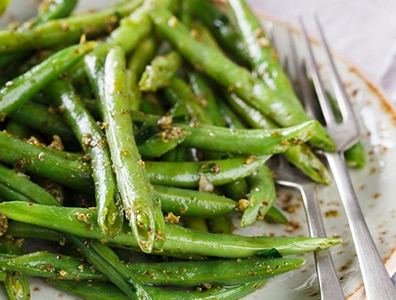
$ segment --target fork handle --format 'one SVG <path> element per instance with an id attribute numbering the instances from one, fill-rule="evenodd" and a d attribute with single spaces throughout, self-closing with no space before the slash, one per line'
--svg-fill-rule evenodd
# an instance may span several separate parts
<path id="1" fill-rule="evenodd" d="M 338 278 L 329 249 L 322 249 L 314 252 L 315 263 L 321 295 L 321 300 L 340 300 L 345 299 L 345 297 Z M 315 237 L 326 237 L 326 234 L 321 212 L 314 183 L 310 185 L 301 185 L 299 188 L 304 204 L 310 236 Z"/>
<path id="2" fill-rule="evenodd" d="M 346 166 L 342 152 L 337 152 L 333 153 L 326 153 L 326 155 L 330 168 L 333 173 L 334 179 L 338 188 L 341 200 L 343 204 L 355 247 L 364 283 L 366 296 L 368 300 L 376 299 L 389 300 L 396 299 L 396 289 L 393 285 L 389 275 L 385 267 L 382 259 L 377 249 L 361 210 L 360 205 Z"/>

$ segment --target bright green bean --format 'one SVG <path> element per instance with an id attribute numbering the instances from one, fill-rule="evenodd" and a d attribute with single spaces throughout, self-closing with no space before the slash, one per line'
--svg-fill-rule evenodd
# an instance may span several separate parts
<path id="1" fill-rule="evenodd" d="M 94 48 L 95 44 L 93 41 L 85 44 L 71 46 L 57 52 L 42 62 L 23 74 L 5 84 L 0 90 L 0 118 L 4 120 L 8 113 L 14 110 L 19 106 L 27 101 L 53 79 L 57 76 L 65 71 L 79 61 L 83 56 Z"/>
<path id="2" fill-rule="evenodd" d="M 117 192 L 116 182 L 112 167 L 109 150 L 103 133 L 89 112 L 85 109 L 72 85 L 61 78 L 52 82 L 46 89 L 54 103 L 62 108 L 62 112 L 73 130 L 80 144 L 85 152 L 90 156 L 92 171 L 92 175 L 95 187 L 95 198 L 98 211 L 98 222 L 107 235 L 116 235 L 121 228 L 123 221 L 123 214 L 120 205 L 116 205 L 117 199 Z"/>
<path id="3" fill-rule="evenodd" d="M 177 49 L 198 69 L 203 71 L 214 79 L 220 83 L 230 91 L 233 91 L 245 101 L 258 109 L 265 114 L 269 116 L 282 126 L 289 126 L 298 124 L 302 122 L 310 120 L 310 118 L 305 112 L 296 109 L 280 94 L 271 89 L 261 80 L 257 79 L 248 71 L 244 68 L 237 65 L 219 51 L 195 40 L 190 35 L 187 29 L 177 18 L 164 8 L 159 6 L 154 6 L 150 12 L 150 16 L 156 26 Z M 335 145 L 324 128 L 320 127 L 317 134 L 309 141 L 320 148 L 331 151 L 335 151 Z"/>
<path id="4" fill-rule="evenodd" d="M 125 54 L 122 48 L 111 48 L 105 62 L 104 79 L 105 84 L 104 91 L 104 97 L 100 99 L 105 126 L 105 130 L 111 156 L 125 215 L 128 220 L 132 230 L 139 242 L 139 245 L 144 252 L 151 252 L 156 238 L 162 239 L 164 222 L 160 208 L 160 204 L 155 194 L 153 193 L 150 181 L 145 169 L 133 135 L 133 126 L 131 117 L 129 113 L 129 106 L 127 98 L 126 88 L 127 84 Z"/>
<path id="5" fill-rule="evenodd" d="M 272 249 L 276 249 L 281 255 L 293 255 L 330 247 L 338 244 L 342 241 L 337 238 L 284 237 L 263 236 L 259 237 L 250 237 L 232 234 L 217 234 L 195 231 L 177 225 L 165 224 L 164 234 L 166 238 L 157 250 L 159 254 L 168 251 L 180 254 L 193 254 L 229 258 L 244 258 L 267 252 Z M 89 239 L 95 239 L 132 247 L 138 247 L 137 241 L 133 233 L 126 228 L 116 236 L 112 238 L 105 236 L 96 221 L 97 215 L 96 210 L 90 209 L 67 207 L 59 207 L 23 202 L 13 201 L 0 203 L 0 212 L 10 219 L 53 229 Z"/>

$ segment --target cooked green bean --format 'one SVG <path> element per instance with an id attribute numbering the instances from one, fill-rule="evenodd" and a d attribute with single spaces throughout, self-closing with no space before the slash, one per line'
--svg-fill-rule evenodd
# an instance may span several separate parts
<path id="1" fill-rule="evenodd" d="M 331 183 L 331 176 L 328 169 L 310 148 L 309 145 L 301 144 L 293 147 L 285 151 L 282 155 L 311 179 L 318 183 L 327 184 Z M 277 128 L 277 125 L 275 124 L 260 112 L 248 105 L 233 93 L 225 97 L 228 104 L 235 109 L 252 128 Z"/>
<path id="2" fill-rule="evenodd" d="M 284 99 L 282 95 L 272 90 L 261 80 L 257 79 L 248 71 L 244 68 L 237 65 L 219 51 L 215 50 L 191 37 L 187 29 L 177 18 L 164 8 L 157 5 L 150 10 L 150 16 L 158 29 L 196 68 L 203 71 L 221 84 L 225 86 L 229 91 L 233 91 L 245 101 L 258 109 L 265 114 L 269 116 L 282 126 L 289 126 L 310 120 L 310 117 L 303 111 L 294 109 L 294 106 Z M 324 128 L 320 127 L 317 134 L 309 141 L 320 148 L 331 151 L 335 151 L 335 145 Z"/>
<path id="3" fill-rule="evenodd" d="M 252 173 L 268 160 L 270 156 L 264 156 L 262 157 L 239 157 L 224 159 L 193 162 L 168 162 L 160 161 L 146 162 L 145 164 L 147 172 L 150 178 L 151 183 L 155 184 L 189 188 L 194 188 L 199 187 L 200 183 L 206 182 L 215 186 L 224 184 L 244 178 Z"/>
<path id="4" fill-rule="evenodd" d="M 126 88 L 127 84 L 125 54 L 122 48 L 111 48 L 106 58 L 104 74 L 104 96 L 101 100 L 101 106 L 105 124 L 105 130 L 111 156 L 125 215 L 134 234 L 138 240 L 139 245 L 144 252 L 151 253 L 155 239 L 162 239 L 164 222 L 160 208 L 160 204 L 158 199 L 152 189 L 149 177 L 147 174 L 134 138 L 132 121 L 129 111 L 129 106 L 127 98 Z"/>
<path id="5" fill-rule="evenodd" d="M 108 246 L 98 241 L 93 240 L 85 241 L 71 234 L 65 234 L 66 238 L 83 252 L 88 262 L 91 264 L 103 274 L 118 287 L 131 299 L 137 300 L 144 299 L 150 300 L 153 299 L 144 287 L 136 277 L 137 276 L 121 262 L 115 252 Z"/>
<path id="6" fill-rule="evenodd" d="M 180 124 L 175 125 L 184 129 L 189 133 L 183 142 L 183 144 L 200 149 L 205 150 L 246 155 L 265 155 L 285 152 L 289 148 L 309 140 L 314 136 L 318 127 L 317 121 L 313 120 L 285 128 L 271 129 L 233 129 L 222 127 L 203 125 L 199 124 L 195 126 L 187 126 Z"/>
<path id="7" fill-rule="evenodd" d="M 106 9 L 93 12 L 75 15 L 67 18 L 49 21 L 35 27 L 22 30 L 4 30 L 0 31 L 0 53 L 9 53 L 15 51 L 36 48 L 51 47 L 58 46 L 60 42 L 69 44 L 78 42 L 83 34 L 88 38 L 100 35 L 117 26 L 119 20 L 124 16 L 128 15 L 136 9 L 143 2 L 140 0 L 126 1 L 120 4 L 117 4 Z"/>
<path id="8" fill-rule="evenodd" d="M 200 291 L 194 290 L 190 291 L 186 291 L 162 289 L 147 286 L 146 288 L 153 297 L 154 299 L 173 300 L 190 300 L 213 299 L 222 300 L 239 299 L 256 290 L 264 284 L 266 280 L 243 284 L 239 284 L 234 286 L 216 286 L 209 289 Z M 95 300 L 111 300 L 115 299 L 120 300 L 126 300 L 130 298 L 124 296 L 124 293 L 115 286 L 101 282 L 89 281 L 50 281 L 50 284 L 69 293 Z"/>
<path id="9" fill-rule="evenodd" d="M 75 8 L 79 0 L 52 0 L 50 1 L 45 1 L 41 3 L 38 9 L 38 14 L 32 19 L 27 22 L 29 27 L 33 27 L 39 24 L 42 24 L 50 20 L 64 18 L 68 17 Z"/>
<path id="10" fill-rule="evenodd" d="M 141 77 L 138 84 L 141 91 L 148 92 L 150 91 L 153 92 L 168 85 L 172 77 L 179 68 L 181 64 L 181 57 L 176 51 L 172 51 L 164 55 L 156 56 L 146 68 Z"/>
<path id="11" fill-rule="evenodd" d="M 27 175 L 23 174 L 7 168 L 0 164 L 0 182 L 5 185 L 10 189 L 28 198 L 30 201 L 43 204 L 60 206 L 60 204 L 54 196 L 53 196 L 43 188 L 37 184 L 31 181 Z"/>
<path id="12" fill-rule="evenodd" d="M 57 76 L 65 71 L 72 66 L 86 54 L 94 48 L 96 42 L 90 42 L 79 45 L 75 45 L 61 50 L 23 74 L 5 84 L 0 90 L 0 117 L 3 121 L 6 115 L 28 100 L 42 88 Z"/>
<path id="13" fill-rule="evenodd" d="M 6 272 L 6 276 L 4 281 L 4 285 L 9 298 L 9 300 L 29 300 L 30 298 L 30 286 L 27 278 L 25 275 L 18 272 L 10 271 L 12 272 Z"/>
<path id="14" fill-rule="evenodd" d="M 249 226 L 253 224 L 258 220 L 263 220 L 266 214 L 271 207 L 274 203 L 276 198 L 275 189 L 273 178 L 270 170 L 267 165 L 263 165 L 257 172 L 247 177 L 247 179 L 250 189 L 247 198 L 248 202 L 247 206 L 243 211 L 240 226 L 245 227 Z"/>
<path id="15" fill-rule="evenodd" d="M 127 267 L 134 273 L 139 281 L 146 285 L 167 286 L 192 287 L 204 283 L 216 285 L 224 285 L 228 286 L 260 280 L 273 277 L 302 266 L 306 262 L 306 258 L 275 258 L 253 257 L 255 258 L 237 259 L 215 259 L 200 261 L 138 262 L 125 263 Z M 42 251 L 21 255 L 0 254 L 0 265 L 3 270 L 10 271 L 17 271 L 28 276 L 33 276 L 63 280 L 87 280 L 108 281 L 109 279 L 91 265 L 80 258 Z"/>
<path id="16" fill-rule="evenodd" d="M 247 59 L 251 64 L 255 73 L 266 82 L 267 85 L 273 89 L 281 92 L 290 102 L 294 104 L 297 109 L 303 110 L 302 104 L 296 95 L 289 79 L 279 62 L 275 48 L 272 46 L 270 41 L 256 16 L 244 0 L 227 0 L 231 12 L 234 16 L 235 23 L 238 29 L 246 51 L 242 52 L 241 55 L 245 53 L 248 55 Z"/>
<path id="17" fill-rule="evenodd" d="M 85 162 L 67 159 L 64 156 L 62 157 L 55 152 L 47 148 L 39 147 L 32 145 L 18 139 L 10 137 L 7 133 L 0 132 L 0 154 L 1 160 L 8 164 L 13 165 L 17 164 L 20 168 L 25 169 L 29 173 L 39 175 L 53 180 L 64 185 L 74 188 L 85 190 L 91 190 L 93 186 L 91 179 L 91 173 L 90 166 Z"/>
<path id="18" fill-rule="evenodd" d="M 95 198 L 98 211 L 98 222 L 106 234 L 111 235 L 116 235 L 121 228 L 123 221 L 123 215 L 120 207 L 117 203 L 117 192 L 116 182 L 112 167 L 109 150 L 103 133 L 89 112 L 85 109 L 72 85 L 61 78 L 52 82 L 46 89 L 54 103 L 62 108 L 62 112 L 73 130 L 84 151 L 90 156 L 92 171 L 92 175 L 95 187 Z"/>
<path id="19" fill-rule="evenodd" d="M 18 107 L 14 110 L 8 115 L 9 119 L 18 122 L 31 128 L 37 131 L 50 136 L 57 135 L 60 137 L 63 142 L 75 142 L 75 137 L 72 130 L 67 126 L 62 118 L 58 115 L 50 112 L 48 108 L 42 105 L 35 103 L 31 102 L 27 102 Z"/>
<path id="20" fill-rule="evenodd" d="M 243 258 L 261 254 L 275 248 L 282 256 L 303 253 L 320 249 L 325 249 L 338 244 L 342 241 L 338 238 L 283 237 L 262 236 L 250 237 L 232 234 L 215 234 L 191 230 L 178 225 L 165 224 L 164 233 L 165 239 L 157 250 L 159 254 L 168 251 L 181 254 L 185 253 L 228 258 Z M 59 207 L 23 202 L 14 201 L 0 203 L 0 212 L 10 219 L 53 229 L 89 239 L 97 239 L 126 246 L 138 247 L 138 243 L 134 235 L 130 230 L 126 229 L 113 238 L 105 236 L 96 221 L 97 215 L 96 210 L 70 207 Z"/>
<path id="21" fill-rule="evenodd" d="M 161 201 L 162 209 L 165 212 L 172 212 L 178 215 L 184 215 L 205 218 L 211 218 L 231 213 L 236 210 L 236 202 L 231 199 L 211 193 L 197 191 L 190 189 L 185 189 L 156 185 L 155 184 L 154 189 Z"/>

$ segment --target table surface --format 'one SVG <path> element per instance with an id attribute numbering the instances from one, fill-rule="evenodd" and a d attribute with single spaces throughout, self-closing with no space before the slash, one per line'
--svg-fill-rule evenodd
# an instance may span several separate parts
<path id="1" fill-rule="evenodd" d="M 351 0 L 347 1 L 339 0 L 246 0 L 253 8 L 269 14 L 292 25 L 297 25 L 296 13 L 315 10 L 320 18 L 330 45 L 333 49 L 343 55 L 359 69 L 377 86 L 384 91 L 390 101 L 396 104 L 396 19 L 393 15 L 396 10 L 396 1 L 390 0 Z M 313 37 L 317 36 L 313 28 L 308 26 L 308 30 Z"/>

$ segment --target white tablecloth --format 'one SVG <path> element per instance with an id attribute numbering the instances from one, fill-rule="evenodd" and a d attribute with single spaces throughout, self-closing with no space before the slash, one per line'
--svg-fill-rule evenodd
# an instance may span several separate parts
<path id="1" fill-rule="evenodd" d="M 375 84 L 384 90 L 390 100 L 396 105 L 396 19 L 395 15 L 396 9 L 396 1 L 391 0 L 269 0 L 248 0 L 252 7 L 274 16 L 293 25 L 297 25 L 296 12 L 315 10 L 319 16 L 324 27 L 326 36 L 332 48 L 347 58 L 359 68 Z M 311 28 L 307 28 L 315 38 L 315 31 Z"/>

